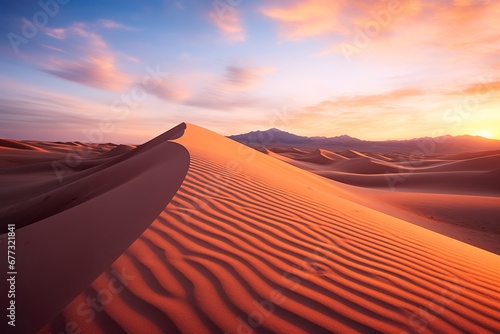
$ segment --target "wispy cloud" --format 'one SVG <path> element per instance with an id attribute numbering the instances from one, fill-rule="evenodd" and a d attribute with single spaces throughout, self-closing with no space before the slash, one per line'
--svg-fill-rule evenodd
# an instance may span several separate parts
<path id="1" fill-rule="evenodd" d="M 417 89 L 401 89 L 399 90 L 391 91 L 380 94 L 345 96 L 335 98 L 323 101 L 313 106 L 307 107 L 305 109 L 306 113 L 311 113 L 316 114 L 324 112 L 336 112 L 340 110 L 366 108 L 376 108 L 393 106 L 402 100 L 409 99 L 415 99 L 419 97 L 430 93 Z"/>
<path id="2" fill-rule="evenodd" d="M 131 31 L 137 31 L 138 29 L 134 27 L 133 27 L 107 19 L 102 19 L 98 21 L 97 20 L 97 25 L 107 29 L 117 29 Z"/>
<path id="3" fill-rule="evenodd" d="M 463 90 L 463 93 L 468 94 L 480 95 L 483 94 L 489 94 L 500 93 L 500 81 L 496 80 L 498 81 L 485 81 L 477 83 L 470 85 Z"/>
<path id="4" fill-rule="evenodd" d="M 150 93 L 161 99 L 168 101 L 175 101 L 179 102 L 187 100 L 191 95 L 191 93 L 185 82 L 181 79 L 174 77 L 170 75 L 165 78 L 151 89 L 147 90 L 148 86 L 144 88 Z"/>
<path id="5" fill-rule="evenodd" d="M 346 31 L 341 21 L 341 10 L 345 1 L 341 0 L 336 1 L 324 0 L 304 0 L 300 1 L 273 1 L 261 10 L 264 15 L 278 22 L 280 31 L 280 36 L 286 39 L 297 40 L 313 36 L 320 36 L 333 33 L 345 33 Z"/>
<path id="6" fill-rule="evenodd" d="M 240 15 L 237 9 L 230 6 L 224 4 L 225 8 L 215 8 L 209 13 L 209 17 L 212 23 L 216 26 L 219 31 L 228 41 L 233 42 L 241 42 L 245 41 L 246 37 L 245 31 L 243 25 Z"/>
<path id="7" fill-rule="evenodd" d="M 260 104 L 259 98 L 250 95 L 253 90 L 257 88 L 262 81 L 264 76 L 274 70 L 272 68 L 229 65 L 225 68 L 223 73 L 206 73 L 186 72 L 182 77 L 179 75 L 169 75 L 160 83 L 149 92 L 161 99 L 172 102 L 176 102 L 185 105 L 214 110 L 223 111 L 246 108 L 250 106 L 255 106 Z"/>
<path id="8" fill-rule="evenodd" d="M 237 66 L 226 66 L 225 81 L 228 89 L 241 90 L 247 90 L 251 89 L 259 84 L 262 79 L 263 75 L 264 75 L 273 71 L 273 68 L 252 68 Z"/>
<path id="9" fill-rule="evenodd" d="M 494 109 L 498 104 L 497 94 L 500 90 L 500 82 L 490 78 L 483 81 L 471 82 L 465 85 L 435 89 L 408 88 L 388 91 L 378 94 L 370 94 L 334 97 L 309 106 L 299 107 L 286 116 L 289 125 L 297 129 L 303 129 L 306 133 L 310 128 L 315 129 L 315 134 L 347 134 L 366 139 L 377 139 L 408 138 L 408 132 L 412 138 L 448 134 L 460 134 L 460 127 L 467 128 L 481 117 L 493 119 Z M 490 105 L 490 109 L 481 107 Z"/>
<path id="10" fill-rule="evenodd" d="M 48 57 L 37 60 L 39 66 L 46 72 L 63 79 L 79 83 L 96 88 L 113 91 L 118 91 L 122 90 L 133 82 L 130 76 L 119 70 L 116 64 L 116 57 L 105 41 L 96 31 L 96 26 L 108 29 L 132 29 L 108 20 L 102 20 L 95 24 L 75 23 L 65 28 L 44 29 L 45 35 L 64 41 L 64 47 L 58 49 L 66 53 L 65 57 L 58 56 L 54 57 Z"/>
<path id="11" fill-rule="evenodd" d="M 215 77 L 191 99 L 186 102 L 187 104 L 208 109 L 224 111 L 243 109 L 251 107 L 258 107 L 262 105 L 262 100 L 251 93 L 261 84 L 265 75 L 273 71 L 273 69 L 264 67 L 258 67 L 230 65 L 226 67 L 223 74 Z"/>
<path id="12" fill-rule="evenodd" d="M 64 137 L 69 140 L 84 139 L 79 131 L 85 129 L 92 129 L 98 126 L 99 122 L 99 114 L 105 113 L 105 108 L 90 101 L 86 101 L 68 96 L 52 93 L 42 90 L 33 90 L 26 86 L 26 93 L 22 94 L 13 94 L 8 97 L 0 97 L 0 132 L 1 136 L 21 139 L 31 139 L 60 140 Z"/>
<path id="13" fill-rule="evenodd" d="M 51 140 L 55 141 L 66 140 L 72 141 L 77 140 L 87 142 L 101 139 L 105 142 L 140 143 L 147 139 L 151 138 L 151 133 L 161 133 L 161 123 L 145 122 L 153 116 L 144 111 L 153 108 L 147 101 L 132 109 L 125 119 L 118 114 L 110 101 L 102 101 L 84 98 L 20 82 L 16 80 L 0 80 L 0 87 L 4 94 L 0 98 L 0 137 L 20 139 Z M 111 125 L 111 130 L 104 132 L 102 127 L 103 121 Z M 170 125 L 174 126 L 179 119 L 170 118 Z"/>

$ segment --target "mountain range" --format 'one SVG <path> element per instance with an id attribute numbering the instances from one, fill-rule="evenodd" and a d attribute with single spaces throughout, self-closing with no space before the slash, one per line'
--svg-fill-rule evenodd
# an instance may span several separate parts
<path id="1" fill-rule="evenodd" d="M 390 152 L 409 153 L 413 152 L 423 155 L 431 156 L 435 154 L 445 154 L 500 150 L 500 140 L 489 139 L 477 136 L 464 135 L 458 136 L 447 135 L 438 137 L 425 137 L 406 140 L 369 141 L 359 139 L 346 135 L 331 137 L 318 136 L 310 137 L 297 135 L 271 127 L 271 129 L 263 131 L 254 131 L 243 134 L 229 136 L 228 138 L 257 149 L 261 148 L 292 147 L 308 149 L 315 148 L 321 148 L 333 151 L 356 150 L 367 152 L 372 152 L 385 153 Z"/>

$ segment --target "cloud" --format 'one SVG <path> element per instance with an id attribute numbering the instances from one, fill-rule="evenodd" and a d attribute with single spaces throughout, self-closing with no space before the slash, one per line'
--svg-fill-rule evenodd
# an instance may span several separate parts
<path id="1" fill-rule="evenodd" d="M 43 89 L 33 88 L 23 84 L 23 94 L 12 93 L 0 98 L 0 132 L 3 136 L 18 139 L 31 139 L 60 140 L 64 137 L 70 140 L 83 139 L 80 131 L 86 129 L 93 129 L 99 126 L 99 122 L 103 114 L 110 113 L 111 108 L 92 102 L 66 95 L 59 94 Z M 9 91 L 10 87 L 1 87 L 5 91 Z"/>
<path id="2" fill-rule="evenodd" d="M 306 132 L 313 128 L 316 135 L 348 134 L 363 139 L 383 139 L 406 138 L 410 132 L 412 136 L 433 136 L 448 133 L 461 134 L 466 122 L 474 122 L 480 117 L 492 119 L 496 112 L 497 94 L 500 90 L 500 82 L 494 76 L 466 84 L 429 89 L 410 88 L 391 90 L 378 94 L 367 94 L 351 96 L 340 96 L 329 99 L 304 107 L 298 107 L 284 117 L 287 125 Z M 463 126 L 459 129 L 458 118 L 462 117 Z M 470 97 L 478 98 L 472 100 Z"/>
<path id="3" fill-rule="evenodd" d="M 209 84 L 197 94 L 191 99 L 185 102 L 190 105 L 208 109 L 225 111 L 248 108 L 249 107 L 257 107 L 262 105 L 262 101 L 251 94 L 254 89 L 260 84 L 264 75 L 273 71 L 271 68 L 259 67 L 251 67 L 230 65 L 226 67 L 222 76 L 214 77 Z"/>
<path id="4" fill-rule="evenodd" d="M 240 90 L 247 90 L 251 89 L 257 85 L 261 80 L 262 76 L 273 71 L 273 69 L 269 68 L 248 68 L 237 66 L 227 66 L 225 72 L 225 81 L 229 89 Z"/>
<path id="5" fill-rule="evenodd" d="M 472 82 L 468 84 L 445 89 L 432 89 L 407 88 L 388 91 L 378 94 L 371 94 L 348 96 L 341 96 L 325 100 L 313 105 L 302 108 L 299 112 L 294 114 L 300 118 L 317 117 L 320 119 L 334 115 L 361 115 L 364 117 L 372 111 L 376 112 L 381 111 L 393 113 L 404 113 L 405 110 L 419 110 L 427 113 L 434 108 L 444 111 L 456 104 L 457 97 L 464 99 L 471 95 L 479 98 L 481 102 L 490 101 L 500 90 L 500 81 L 496 80 L 492 77 L 488 77 L 476 82 Z"/>
<path id="6" fill-rule="evenodd" d="M 391 62 L 411 62 L 439 67 L 441 65 L 447 67 L 465 63 L 477 65 L 488 63 L 500 52 L 500 25 L 497 19 L 500 14 L 500 3 L 496 1 L 469 0 L 455 1 L 437 1 L 410 0 L 401 2 L 401 8 L 395 14 L 384 17 L 376 13 L 390 13 L 388 5 L 382 6 L 376 1 L 369 3 L 365 1 L 355 2 L 359 5 L 357 14 L 346 14 L 349 18 L 346 28 L 350 31 L 348 35 L 342 36 L 326 50 L 326 54 L 331 53 L 345 53 L 346 44 L 354 48 L 356 57 L 361 58 L 376 57 Z"/>
<path id="7" fill-rule="evenodd" d="M 71 103 L 62 103 L 61 101 L 49 99 L 31 98 L 27 100 L 20 100 L 16 99 L 0 98 L 1 105 L 0 110 L 0 123 L 8 127 L 15 123 L 24 127 L 47 127 L 56 128 L 62 126 L 75 125 L 83 126 L 92 124 L 92 118 L 87 116 L 83 113 L 79 113 L 69 112 L 68 107 L 70 107 L 74 109 L 78 105 Z"/>
<path id="8" fill-rule="evenodd" d="M 59 39 L 64 39 L 64 38 L 66 34 L 66 30 L 62 28 L 43 28 L 43 30 L 45 33 L 47 35 L 54 38 Z"/>
<path id="9" fill-rule="evenodd" d="M 190 106 L 219 111 L 226 111 L 246 108 L 252 106 L 257 106 L 262 104 L 260 100 L 250 94 L 261 82 L 264 75 L 273 71 L 273 69 L 264 67 L 251 67 L 230 65 L 225 68 L 223 73 L 209 73 L 185 72 L 182 76 L 169 74 L 161 83 L 147 91 L 161 99 L 172 102 L 176 102 L 183 105 Z"/>
<path id="10" fill-rule="evenodd" d="M 270 0 L 268 5 L 263 6 L 260 12 L 277 23 L 280 38 L 295 41 L 316 37 L 325 44 L 325 48 L 318 50 L 316 56 L 345 55 L 350 61 L 361 59 L 391 64 L 419 65 L 419 72 L 434 72 L 439 69 L 451 73 L 457 69 L 461 71 L 466 68 L 487 68 L 494 62 L 500 52 L 500 2 L 487 0 L 451 0 L 447 1 L 429 0 L 384 1 L 362 0 L 356 1 L 340 0 L 336 1 L 322 0 Z"/>
<path id="11" fill-rule="evenodd" d="M 130 85 L 133 79 L 118 69 L 116 63 L 116 57 L 102 37 L 93 28 L 96 24 L 90 25 L 83 23 L 75 23 L 66 28 L 44 29 L 45 34 L 56 39 L 64 41 L 63 47 L 58 48 L 66 53 L 66 58 L 58 57 L 47 57 L 42 59 L 38 59 L 38 64 L 45 72 L 66 80 L 86 85 L 92 87 L 112 91 L 120 91 Z M 124 28 L 120 25 L 108 20 L 101 20 L 97 25 L 105 28 L 114 29 L 122 29 Z"/>
<path id="12" fill-rule="evenodd" d="M 346 1 L 340 0 L 336 1 L 326 0 L 304 0 L 302 1 L 270 1 L 276 6 L 269 6 L 261 9 L 261 12 L 268 17 L 276 21 L 280 24 L 280 33 L 281 37 L 291 40 L 297 40 L 313 36 L 320 36 L 333 33 L 344 33 L 346 32 L 340 19 L 342 11 L 341 10 Z"/>
<path id="13" fill-rule="evenodd" d="M 371 94 L 351 96 L 341 96 L 322 101 L 313 105 L 294 108 L 282 118 L 284 123 L 298 129 L 302 129 L 307 132 L 314 128 L 317 135 L 349 134 L 361 138 L 366 138 L 374 133 L 378 135 L 387 135 L 386 131 L 398 131 L 413 122 L 417 121 L 416 117 L 419 113 L 415 101 L 423 99 L 428 93 L 417 89 L 401 89 L 378 94 Z M 397 137 L 404 136 L 404 132 L 393 135 Z M 381 131 L 384 127 L 388 130 Z"/>
<path id="14" fill-rule="evenodd" d="M 117 29 L 131 31 L 137 31 L 138 29 L 134 27 L 132 27 L 107 19 L 102 19 L 98 21 L 97 22 L 97 26 L 108 29 Z"/>
<path id="15" fill-rule="evenodd" d="M 237 10 L 229 5 L 222 2 L 218 4 L 220 2 L 214 1 L 214 9 L 209 13 L 209 17 L 212 23 L 216 26 L 219 31 L 228 41 L 233 42 L 240 42 L 245 41 L 246 37 L 244 28 L 239 14 Z"/>
<path id="16" fill-rule="evenodd" d="M 460 96 L 464 97 L 471 96 L 477 97 L 482 102 L 490 100 L 496 96 L 495 94 L 500 93 L 500 81 L 492 76 L 486 76 L 481 78 L 476 82 L 472 82 L 444 93 L 444 95 L 453 96 Z"/>
<path id="17" fill-rule="evenodd" d="M 265 102 L 254 96 L 230 95 L 225 95 L 217 94 L 217 92 L 205 92 L 187 101 L 186 105 L 197 107 L 204 109 L 216 111 L 224 112 L 247 109 L 250 108 L 262 107 Z"/>
<path id="18" fill-rule="evenodd" d="M 45 72 L 66 80 L 75 82 L 96 88 L 112 91 L 121 91 L 130 84 L 131 80 L 128 76 L 117 71 L 114 65 L 112 58 L 96 57 L 94 56 L 74 62 L 62 61 L 52 61 L 52 63 L 46 67 Z"/>
<path id="19" fill-rule="evenodd" d="M 167 78 L 163 78 L 161 82 L 160 82 L 149 90 L 147 88 L 149 87 L 144 87 L 147 92 L 154 95 L 159 98 L 164 100 L 171 101 L 184 101 L 191 97 L 191 93 L 186 85 L 180 79 L 169 76 Z"/>
<path id="20" fill-rule="evenodd" d="M 48 49 L 59 52 L 63 52 L 64 53 L 65 51 L 63 49 L 55 47 L 51 45 L 48 45 L 43 43 L 39 43 L 39 45 Z"/>
<path id="21" fill-rule="evenodd" d="M 332 1 L 328 0 L 296 0 L 292 1 L 276 0 L 270 0 L 271 4 L 262 8 L 261 12 L 278 23 L 281 37 L 290 40 L 299 40 L 310 37 L 340 37 L 352 34 L 359 28 L 363 28 L 367 23 L 373 21 L 384 26 L 389 25 L 399 17 L 413 15 L 421 11 L 423 0 L 387 1 L 361 0 L 357 1 L 343 0 Z"/>
<path id="22" fill-rule="evenodd" d="M 413 99 L 428 94 L 428 93 L 418 89 L 402 89 L 378 94 L 350 96 L 345 96 L 323 101 L 314 106 L 306 107 L 305 110 L 308 113 L 318 114 L 319 113 L 349 109 L 370 108 L 387 107 L 395 104 L 402 100 L 409 99 Z"/>

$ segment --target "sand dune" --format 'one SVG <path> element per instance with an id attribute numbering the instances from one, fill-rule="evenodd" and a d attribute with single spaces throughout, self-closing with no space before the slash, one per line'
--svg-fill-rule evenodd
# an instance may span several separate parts
<path id="1" fill-rule="evenodd" d="M 269 148 L 269 150 L 275 153 L 281 153 L 279 154 L 285 153 L 300 154 L 298 155 L 307 154 L 309 153 L 307 151 L 291 147 L 293 148 Z"/>
<path id="2" fill-rule="evenodd" d="M 344 192 L 338 194 L 356 202 L 462 241 L 495 253 L 500 255 L 500 233 L 492 223 L 497 221 L 500 214 L 500 171 L 497 167 L 500 163 L 498 151 L 489 151 L 448 155 L 423 156 L 400 153 L 385 154 L 365 153 L 349 151 L 350 158 L 344 162 L 326 165 L 311 162 L 305 163 L 299 159 L 284 158 L 278 153 L 271 156 L 295 166 L 344 184 Z"/>
<path id="3" fill-rule="evenodd" d="M 479 172 L 475 171 L 471 172 L 425 173 L 391 173 L 385 174 L 363 175 L 347 173 L 332 172 L 323 170 L 315 172 L 332 180 L 361 187 L 376 188 L 390 190 L 395 189 L 399 191 L 409 191 L 433 193 L 462 194 L 492 196 L 496 196 L 500 195 L 500 180 L 491 172 Z"/>
<path id="4" fill-rule="evenodd" d="M 361 156 L 359 153 L 359 152 L 352 150 L 347 150 L 345 151 L 339 152 L 339 154 L 345 157 L 350 159 L 355 158 L 357 158 Z"/>
<path id="5" fill-rule="evenodd" d="M 68 323 L 85 333 L 325 333 L 492 333 L 500 331 L 500 258 L 496 255 L 339 197 L 345 190 L 330 181 L 257 152 L 204 129 L 188 125 L 185 134 L 175 141 L 190 151 L 190 166 L 184 181 L 175 196 L 140 237 L 52 320 L 39 333 L 61 332 Z M 116 231 L 108 236 L 114 240 L 122 237 Z M 93 307 L 90 303 L 94 297 L 102 301 Z M 110 210 L 109 215 L 119 215 L 119 210 Z M 41 228 L 43 221 L 31 226 Z"/>
<path id="6" fill-rule="evenodd" d="M 4 139 L 0 138 L 0 147 L 2 148 L 15 149 L 27 150 L 42 151 L 46 151 L 39 147 L 38 147 L 19 141 Z"/>
<path id="7" fill-rule="evenodd" d="M 429 158 L 421 156 L 412 156 L 410 155 L 363 153 L 351 150 L 337 153 L 321 149 L 310 150 L 307 154 L 292 154 L 283 147 L 279 152 L 273 152 L 291 159 L 298 161 L 321 165 L 334 161 L 342 161 L 324 171 L 347 172 L 353 174 L 375 174 L 398 173 L 422 173 L 445 172 L 468 171 L 490 171 L 500 164 L 500 156 L 496 151 L 486 152 L 481 152 L 477 154 L 464 154 Z"/>
<path id="8" fill-rule="evenodd" d="M 334 152 L 323 149 L 319 149 L 319 150 L 321 153 L 323 155 L 335 161 L 339 161 L 348 160 L 348 158 Z"/>
<path id="9" fill-rule="evenodd" d="M 126 175 L 109 168 L 124 159 L 114 154 L 114 150 L 123 150 L 121 155 L 130 149 L 124 150 L 119 147 L 110 150 L 102 154 L 95 151 L 86 151 L 86 158 L 80 161 L 76 160 L 79 156 L 76 150 L 67 148 L 65 154 L 51 152 L 25 155 L 26 164 L 0 170 L 0 183 L 5 185 L 0 191 L 0 195 L 5 198 L 3 205 L 0 209 L 1 231 L 5 231 L 6 224 L 17 223 L 18 228 L 25 226 L 54 214 L 68 209 L 86 201 L 121 184 L 126 180 L 122 177 L 113 177 L 113 175 Z M 74 165 L 75 160 L 78 164 Z"/>
<path id="10" fill-rule="evenodd" d="M 473 152 L 457 154 L 450 154 L 441 156 L 440 158 L 446 160 L 465 160 L 484 157 L 485 156 L 499 155 L 500 154 L 500 150 L 497 150 L 493 151 L 489 151 Z"/>
<path id="11" fill-rule="evenodd" d="M 148 143 L 100 167 L 89 176 L 79 178 L 78 184 L 80 196 L 91 196 L 80 203 L 62 211 L 58 208 L 52 208 L 53 215 L 22 228 L 18 224 L 16 233 L 17 249 L 17 267 L 16 296 L 18 324 L 15 329 L 22 333 L 33 333 L 54 317 L 58 312 L 81 292 L 130 246 L 151 223 L 166 206 L 182 182 L 189 164 L 189 154 L 181 145 L 167 141 L 182 132 L 183 124 L 161 136 L 153 143 Z M 76 187 L 74 183 L 63 183 L 61 192 L 68 194 Z M 64 201 L 65 197 L 63 193 L 58 201 Z M 85 195 L 85 189 L 90 190 L 90 195 Z M 24 209 L 31 210 L 28 204 Z M 58 202 L 48 203 L 53 205 Z"/>
<path id="12" fill-rule="evenodd" d="M 136 148 L 135 146 L 127 145 L 120 145 L 110 150 L 103 153 L 98 157 L 101 158 L 105 158 L 117 156 L 127 153 L 131 151 Z"/>
<path id="13" fill-rule="evenodd" d="M 295 160 L 307 162 L 311 162 L 317 164 L 325 165 L 326 164 L 331 164 L 335 162 L 335 160 L 333 156 L 329 156 L 323 151 L 319 149 L 310 152 L 300 157 L 297 157 Z"/>
<path id="14" fill-rule="evenodd" d="M 336 193 L 341 197 L 409 222 L 491 252 L 500 255 L 500 229 L 497 222 L 500 215 L 500 196 L 486 196 L 400 191 L 388 191 L 383 189 L 361 188 L 345 184 L 334 183 L 343 189 Z"/>
<path id="15" fill-rule="evenodd" d="M 434 172 L 439 172 L 462 171 L 490 171 L 494 168 L 500 165 L 500 153 L 495 155 L 491 155 L 462 160 L 458 160 L 448 164 L 441 166 L 430 168 L 427 170 Z"/>
<path id="16" fill-rule="evenodd" d="M 322 149 L 317 149 L 298 154 L 283 148 L 277 151 L 273 151 L 267 150 L 265 153 L 273 157 L 299 167 L 307 170 L 314 169 L 318 169 L 316 165 L 326 165 L 319 168 L 326 171 L 347 172 L 354 174 L 378 174 L 404 172 L 410 171 L 409 168 L 389 162 L 390 159 L 374 154 L 365 154 L 354 151 L 349 151 L 337 153 Z"/>
<path id="17" fill-rule="evenodd" d="M 407 169 L 403 167 L 398 167 L 397 165 L 387 162 L 380 161 L 366 157 L 360 157 L 356 158 L 351 158 L 347 161 L 342 162 L 334 166 L 334 170 L 338 172 L 347 172 L 355 174 L 377 174 L 392 173 L 396 173 L 400 171 L 406 171 Z"/>

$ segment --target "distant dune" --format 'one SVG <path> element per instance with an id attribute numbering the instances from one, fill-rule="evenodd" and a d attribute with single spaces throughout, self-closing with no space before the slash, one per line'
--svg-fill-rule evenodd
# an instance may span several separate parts
<path id="1" fill-rule="evenodd" d="M 499 151 L 490 151 L 449 155 L 434 155 L 430 157 L 419 156 L 415 158 L 408 154 L 392 153 L 381 154 L 360 152 L 351 150 L 330 154 L 337 154 L 345 157 L 344 161 L 332 161 L 328 164 L 318 160 L 303 158 L 309 156 L 329 152 L 322 149 L 312 149 L 309 154 L 273 153 L 269 155 L 277 159 L 332 180 L 356 187 L 346 187 L 347 198 L 384 212 L 476 246 L 500 254 L 500 227 L 497 223 L 500 216 L 500 158 Z"/>
<path id="2" fill-rule="evenodd" d="M 138 147 L 109 146 L 88 158 L 88 167 L 68 174 L 58 188 L 47 180 L 52 176 L 44 163 L 37 162 L 23 166 L 16 165 L 0 168 L 0 182 L 7 185 L 10 180 L 25 180 L 23 187 L 41 192 L 45 183 L 51 192 L 69 191 L 80 184 L 78 203 L 62 210 L 53 202 L 54 213 L 17 230 L 19 266 L 18 289 L 19 316 L 24 333 L 61 333 L 70 327 L 83 333 L 442 333 L 495 333 L 500 331 L 500 256 L 395 217 L 405 211 L 415 215 L 426 215 L 409 196 L 397 203 L 382 196 L 371 202 L 373 189 L 362 189 L 338 183 L 293 166 L 276 158 L 311 166 L 317 170 L 331 168 L 354 159 L 368 159 L 375 164 L 368 156 L 341 158 L 322 149 L 306 153 L 294 150 L 278 153 L 268 150 L 266 155 L 217 134 L 190 124 L 182 125 Z M 383 204 L 401 210 L 395 214 L 381 213 Z M 55 159 L 57 154 L 47 149 L 47 159 Z M 438 214 L 443 217 L 451 213 L 444 210 Z"/>

